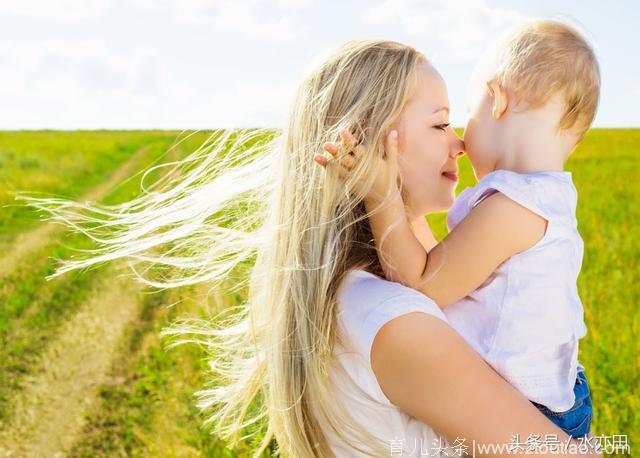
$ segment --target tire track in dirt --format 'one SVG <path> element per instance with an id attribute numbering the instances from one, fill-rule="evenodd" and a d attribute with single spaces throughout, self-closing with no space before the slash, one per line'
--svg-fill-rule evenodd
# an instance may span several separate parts
<path id="1" fill-rule="evenodd" d="M 108 374 L 113 362 L 123 348 L 121 344 L 127 327 L 135 325 L 143 303 L 140 296 L 145 286 L 136 280 L 124 263 L 117 262 L 110 265 L 91 288 L 90 300 L 72 317 L 62 325 L 39 359 L 37 368 L 23 379 L 23 389 L 17 393 L 13 404 L 13 412 L 7 424 L 0 424 L 0 457 L 41 457 L 64 456 L 73 445 L 86 422 L 87 414 L 97 407 L 98 401 L 97 391 L 102 383 L 111 383 Z M 130 175 L 149 145 L 139 150 L 104 183 L 93 189 L 84 199 L 97 200 L 104 196 L 116 185 Z M 29 232 L 29 237 L 42 236 L 42 228 Z M 44 233 L 50 239 L 56 232 L 54 227 Z M 170 154 L 171 160 L 176 158 L 178 152 L 173 147 Z"/>
<path id="2" fill-rule="evenodd" d="M 19 235 L 11 242 L 7 252 L 4 256 L 0 257 L 0 280 L 8 275 L 22 262 L 31 254 L 51 243 L 52 239 L 65 228 L 59 224 L 55 224 L 50 221 L 33 229 Z M 115 171 L 107 180 L 99 184 L 90 190 L 85 194 L 74 200 L 81 201 L 89 201 L 94 202 L 102 200 L 113 188 L 132 174 L 138 165 L 140 161 L 150 147 L 149 143 L 139 149 L 119 167 Z"/>
<path id="3" fill-rule="evenodd" d="M 91 300 L 74 316 L 63 324 L 57 336 L 42 354 L 38 370 L 25 378 L 22 389 L 16 396 L 11 422 L 0 433 L 0 456 L 50 457 L 62 452 L 72 445 L 76 433 L 84 425 L 84 413 L 93 406 L 97 386 L 104 382 L 103 375 L 108 371 L 123 329 L 137 317 L 140 304 L 138 296 L 143 286 L 133 281 L 126 275 L 123 267 L 113 266 L 94 288 Z"/>

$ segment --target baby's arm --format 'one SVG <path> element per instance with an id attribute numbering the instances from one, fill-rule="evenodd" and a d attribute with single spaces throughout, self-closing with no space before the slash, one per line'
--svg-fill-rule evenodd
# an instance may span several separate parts
<path id="1" fill-rule="evenodd" d="M 430 250 L 426 250 L 415 235 L 404 211 L 404 206 L 399 191 L 389 205 L 369 217 L 372 230 L 382 267 L 388 279 L 400 282 L 421 291 L 443 307 L 464 297 L 479 287 L 499 265 L 511 256 L 529 248 L 542 238 L 546 229 L 546 220 L 500 193 L 492 194 L 475 207 L 443 240 Z M 366 205 L 368 211 L 380 203 L 373 202 Z M 385 231 L 397 222 L 398 226 L 385 235 Z"/>
<path id="2" fill-rule="evenodd" d="M 418 239 L 427 252 L 434 248 L 438 243 L 433 234 L 426 220 L 423 216 L 421 216 L 411 222 L 412 231 Z"/>
<path id="3" fill-rule="evenodd" d="M 429 250 L 424 247 L 417 238 L 407 217 L 400 192 L 395 179 L 389 181 L 391 199 L 384 207 L 378 208 L 383 200 L 380 196 L 387 194 L 379 189 L 366 195 L 365 204 L 368 213 L 377 208 L 369 219 L 382 267 L 388 279 L 400 282 L 422 292 L 434 300 L 442 308 L 464 297 L 479 287 L 499 265 L 511 256 L 529 248 L 542 238 L 546 230 L 546 220 L 500 193 L 496 192 L 479 203 L 442 241 Z M 383 161 L 382 166 L 393 170 L 397 149 L 397 139 L 387 138 L 387 157 L 393 160 Z M 349 158 L 350 166 L 345 168 L 350 171 L 356 166 L 359 154 Z"/>

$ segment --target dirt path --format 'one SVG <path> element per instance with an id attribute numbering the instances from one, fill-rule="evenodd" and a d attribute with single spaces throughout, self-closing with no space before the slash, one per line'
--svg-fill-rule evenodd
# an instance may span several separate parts
<path id="1" fill-rule="evenodd" d="M 51 342 L 41 357 L 40 368 L 24 380 L 24 389 L 18 394 L 14 404 L 15 408 L 10 424 L 0 433 L 0 456 L 50 457 L 62 452 L 70 447 L 84 424 L 84 413 L 91 409 L 95 402 L 97 385 L 105 382 L 104 375 L 108 370 L 125 327 L 138 316 L 140 304 L 139 293 L 143 286 L 124 275 L 128 270 L 113 265 L 95 287 L 91 294 L 92 299 L 73 317 L 62 326 L 56 339 Z"/>
<path id="2" fill-rule="evenodd" d="M 54 224 L 49 222 L 17 236 L 12 242 L 6 254 L 0 258 L 0 279 L 8 275 L 30 254 L 48 245 L 52 240 L 63 228 L 60 224 Z M 117 185 L 133 174 L 142 158 L 150 146 L 146 145 L 139 149 L 119 167 L 115 171 L 107 180 L 101 183 L 90 190 L 84 195 L 74 200 L 83 201 L 99 201 L 103 198 Z"/>
<path id="3" fill-rule="evenodd" d="M 122 348 L 121 344 L 128 326 L 134 326 L 142 307 L 141 292 L 144 286 L 132 278 L 131 270 L 122 263 L 112 263 L 91 288 L 89 299 L 78 312 L 61 326 L 56 336 L 43 352 L 35 369 L 22 380 L 23 389 L 16 394 L 9 424 L 0 424 L 0 457 L 48 457 L 63 456 L 75 443 L 85 424 L 88 413 L 98 406 L 99 400 L 97 390 L 101 384 L 110 383 L 108 375 L 113 362 Z M 105 182 L 99 185 L 81 199 L 99 200 L 116 185 L 132 174 L 145 151 L 147 146 L 139 150 Z M 57 226 L 49 224 L 29 232 L 22 240 L 27 242 L 29 250 L 36 250 L 51 242 L 57 233 Z M 11 254 L 14 264 L 25 257 L 28 250 L 20 246 L 20 252 Z M 176 160 L 179 152 L 173 148 L 166 160 Z"/>

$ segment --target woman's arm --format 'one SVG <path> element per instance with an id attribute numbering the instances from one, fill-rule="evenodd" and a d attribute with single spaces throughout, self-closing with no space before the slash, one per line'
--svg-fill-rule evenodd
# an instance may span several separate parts
<path id="1" fill-rule="evenodd" d="M 422 312 L 411 312 L 393 319 L 381 327 L 374 339 L 371 350 L 371 366 L 381 388 L 389 400 L 405 412 L 428 425 L 452 443 L 458 438 L 465 439 L 464 444 L 470 447 L 474 444 L 509 444 L 516 434 L 520 444 L 532 435 L 538 435 L 542 439 L 554 434 L 560 442 L 567 443 L 570 437 L 545 417 L 519 392 L 490 367 L 463 339 L 457 332 L 441 319 Z M 550 453 L 544 456 L 583 456 L 564 453 Z M 476 456 L 499 456 L 499 454 L 483 453 L 476 449 Z M 599 455 L 592 450 L 593 455 Z"/>

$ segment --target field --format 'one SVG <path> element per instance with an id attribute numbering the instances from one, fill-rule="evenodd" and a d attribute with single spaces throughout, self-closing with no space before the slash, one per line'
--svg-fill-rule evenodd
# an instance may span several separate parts
<path id="1" fill-rule="evenodd" d="M 214 311 L 233 304 L 223 292 L 210 290 L 206 285 L 153 292 L 123 276 L 123 265 L 116 263 L 81 272 L 72 272 L 48 281 L 43 278 L 53 272 L 56 258 L 67 258 L 75 249 L 91 247 L 90 240 L 59 225 L 44 223 L 33 209 L 15 205 L 12 194 L 17 190 L 41 191 L 49 195 L 114 204 L 128 200 L 140 192 L 140 171 L 152 164 L 179 159 L 198 147 L 210 133 L 201 131 L 176 147 L 175 140 L 186 135 L 171 131 L 25 131 L 0 133 L 0 456 L 247 456 L 250 445 L 233 452 L 201 426 L 203 419 L 195 407 L 192 393 L 203 387 L 205 370 L 204 351 L 195 345 L 166 350 L 158 332 L 177 316 L 210 316 Z M 638 230 L 640 207 L 633 199 L 640 190 L 640 129 L 594 129 L 568 162 L 579 194 L 578 209 L 579 229 L 585 241 L 585 255 L 579 285 L 588 331 L 580 346 L 580 361 L 586 368 L 595 408 L 594 431 L 597 435 L 627 435 L 632 452 L 640 448 L 640 336 L 639 279 L 640 241 Z M 462 181 L 458 191 L 474 183 L 467 157 L 460 161 Z M 439 239 L 445 235 L 444 214 L 428 218 Z M 145 180 L 152 181 L 160 171 Z"/>

